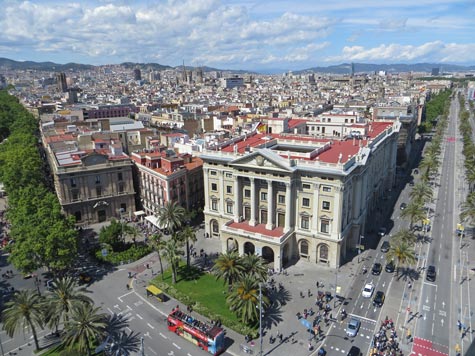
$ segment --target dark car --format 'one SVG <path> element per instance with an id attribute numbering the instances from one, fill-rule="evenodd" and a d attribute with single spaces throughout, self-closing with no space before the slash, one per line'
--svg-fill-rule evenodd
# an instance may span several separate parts
<path id="1" fill-rule="evenodd" d="M 390 243 L 388 241 L 384 241 L 381 246 L 381 252 L 385 253 L 389 251 L 390 247 Z"/>
<path id="2" fill-rule="evenodd" d="M 92 281 L 92 277 L 89 273 L 85 272 L 83 272 L 78 275 L 80 283 L 90 283 Z"/>
<path id="3" fill-rule="evenodd" d="M 402 210 L 406 209 L 407 205 L 406 203 L 401 203 L 400 206 L 401 211 Z"/>
<path id="4" fill-rule="evenodd" d="M 360 348 L 356 347 L 357 346 L 352 346 L 349 351 L 347 355 L 348 356 L 359 356 L 361 355 L 361 351 Z"/>
<path id="5" fill-rule="evenodd" d="M 382 265 L 379 263 L 374 263 L 374 264 L 372 268 L 372 274 L 375 275 L 379 275 L 381 273 L 382 269 Z"/>
<path id="6" fill-rule="evenodd" d="M 380 307 L 382 307 L 383 304 L 385 299 L 385 295 L 384 292 L 380 291 L 377 291 L 373 300 L 373 305 Z"/>
<path id="7" fill-rule="evenodd" d="M 426 280 L 434 282 L 436 278 L 436 271 L 435 266 L 431 265 L 429 266 L 428 266 L 426 274 Z"/>
<path id="8" fill-rule="evenodd" d="M 381 227 L 378 231 L 378 236 L 382 237 L 386 235 L 387 229 L 385 227 Z"/>
<path id="9" fill-rule="evenodd" d="M 395 270 L 395 265 L 393 261 L 391 261 L 387 263 L 385 267 L 385 271 L 389 273 L 393 273 Z"/>

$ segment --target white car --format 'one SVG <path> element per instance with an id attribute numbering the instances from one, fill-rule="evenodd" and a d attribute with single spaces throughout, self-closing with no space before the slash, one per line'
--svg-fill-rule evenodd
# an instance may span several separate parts
<path id="1" fill-rule="evenodd" d="M 365 298 L 371 298 L 372 295 L 374 291 L 374 285 L 370 283 L 369 283 L 365 285 L 363 290 L 362 292 L 362 296 Z"/>

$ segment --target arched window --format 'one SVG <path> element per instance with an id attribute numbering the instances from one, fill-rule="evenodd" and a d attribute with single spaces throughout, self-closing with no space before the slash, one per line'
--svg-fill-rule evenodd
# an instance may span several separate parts
<path id="1" fill-rule="evenodd" d="M 328 251 L 328 246 L 324 244 L 321 244 L 319 250 L 319 259 L 320 261 L 325 263 L 328 262 L 328 255 L 329 249 Z"/>
<path id="2" fill-rule="evenodd" d="M 302 240 L 300 243 L 300 255 L 307 256 L 309 255 L 309 245 L 307 241 L 306 240 Z"/>

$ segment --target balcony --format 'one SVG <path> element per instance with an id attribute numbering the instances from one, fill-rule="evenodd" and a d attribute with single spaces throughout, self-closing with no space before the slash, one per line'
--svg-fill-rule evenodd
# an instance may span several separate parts
<path id="1" fill-rule="evenodd" d="M 267 230 L 265 224 L 258 224 L 254 226 L 249 225 L 248 221 L 239 222 L 239 223 L 234 222 L 234 220 L 229 220 L 222 228 L 222 232 L 234 235 L 238 235 L 244 237 L 256 240 L 263 242 L 274 244 L 282 244 L 295 232 L 291 230 L 286 233 L 285 234 L 282 227 L 276 227 L 271 230 Z"/>

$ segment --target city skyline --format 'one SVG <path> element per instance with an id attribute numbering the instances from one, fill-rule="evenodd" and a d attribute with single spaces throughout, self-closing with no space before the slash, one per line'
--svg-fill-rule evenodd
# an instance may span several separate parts
<path id="1" fill-rule="evenodd" d="M 79 3 L 66 3 L 48 0 L 37 4 L 31 1 L 6 1 L 0 19 L 0 56 L 17 60 L 48 61 L 59 63 L 73 62 L 96 65 L 128 62 L 152 62 L 173 66 L 179 65 L 184 60 L 187 65 L 249 70 L 268 70 L 277 69 L 294 70 L 350 62 L 373 63 L 416 63 L 425 62 L 469 65 L 474 63 L 475 41 L 471 38 L 472 20 L 475 14 L 475 5 L 466 1 L 441 0 L 401 1 L 337 1 L 327 4 L 316 4 L 310 1 L 291 2 L 286 0 L 268 1 L 171 0 L 164 2 L 91 0 Z"/>

